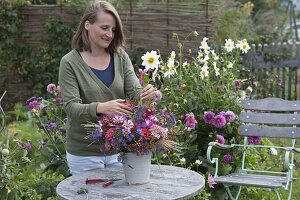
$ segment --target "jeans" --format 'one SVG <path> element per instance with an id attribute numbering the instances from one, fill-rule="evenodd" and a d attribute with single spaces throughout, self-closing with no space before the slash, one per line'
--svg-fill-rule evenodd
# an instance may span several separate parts
<path id="1" fill-rule="evenodd" d="M 73 155 L 67 152 L 66 155 L 68 165 L 70 172 L 72 175 L 77 174 L 84 171 L 95 169 L 99 169 L 104 168 L 108 165 L 122 165 L 118 160 L 118 158 L 119 154 L 112 155 L 108 156 L 79 156 Z"/>

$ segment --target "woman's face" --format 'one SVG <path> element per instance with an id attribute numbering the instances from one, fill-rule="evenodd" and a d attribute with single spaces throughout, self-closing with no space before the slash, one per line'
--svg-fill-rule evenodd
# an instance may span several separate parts
<path id="1" fill-rule="evenodd" d="M 102 11 L 98 15 L 97 20 L 92 24 L 88 21 L 86 21 L 85 26 L 85 28 L 88 32 L 89 38 L 91 45 L 92 49 L 94 48 L 103 49 L 108 48 L 108 47 L 113 39 L 114 39 L 116 26 L 116 21 L 114 17 L 110 14 Z"/>

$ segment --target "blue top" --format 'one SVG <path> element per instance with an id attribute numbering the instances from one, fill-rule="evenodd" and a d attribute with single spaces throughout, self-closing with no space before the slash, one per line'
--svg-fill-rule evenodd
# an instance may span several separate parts
<path id="1" fill-rule="evenodd" d="M 108 87 L 111 85 L 114 79 L 115 72 L 114 71 L 114 55 L 112 54 L 110 54 L 110 62 L 108 67 L 104 70 L 100 70 L 90 67 L 94 74 Z M 79 51 L 76 48 L 76 50 L 80 56 L 81 57 L 82 57 Z"/>
<path id="2" fill-rule="evenodd" d="M 108 87 L 111 85 L 114 79 L 114 60 L 113 55 L 110 55 L 110 62 L 108 67 L 104 70 L 100 70 L 90 67 L 91 69 L 98 78 Z"/>

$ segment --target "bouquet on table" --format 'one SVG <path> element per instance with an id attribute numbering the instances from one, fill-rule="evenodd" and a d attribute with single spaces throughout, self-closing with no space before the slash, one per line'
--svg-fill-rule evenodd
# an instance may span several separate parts
<path id="1" fill-rule="evenodd" d="M 122 152 L 134 152 L 138 155 L 146 154 L 150 152 L 157 151 L 162 152 L 179 148 L 178 144 L 174 140 L 174 138 L 177 133 L 175 126 L 176 121 L 172 112 L 168 111 L 165 107 L 161 112 L 157 111 L 155 102 L 148 103 L 150 104 L 137 105 L 130 103 L 133 111 L 132 114 L 126 116 L 122 115 L 112 115 L 114 116 L 103 115 L 98 122 L 98 124 L 92 123 L 88 123 L 84 125 L 88 130 L 89 134 L 93 141 L 99 143 L 100 149 L 103 152 L 108 154 Z"/>

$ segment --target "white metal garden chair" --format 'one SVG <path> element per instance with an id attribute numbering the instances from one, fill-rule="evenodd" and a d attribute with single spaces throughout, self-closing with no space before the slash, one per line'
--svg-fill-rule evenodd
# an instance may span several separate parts
<path id="1" fill-rule="evenodd" d="M 296 139 L 300 137 L 300 114 L 297 113 L 300 111 L 300 101 L 290 101 L 277 98 L 264 98 L 266 99 L 254 100 L 246 100 L 242 102 L 242 107 L 246 110 L 240 113 L 239 119 L 243 124 L 238 127 L 238 133 L 245 138 L 243 144 L 236 144 L 226 145 L 215 142 L 209 143 L 207 154 L 208 161 L 216 164 L 216 168 L 214 178 L 216 183 L 224 185 L 228 194 L 231 199 L 238 199 L 241 191 L 242 186 L 265 188 L 270 189 L 275 192 L 278 199 L 281 199 L 278 189 L 283 188 L 288 191 L 288 200 L 291 200 L 294 164 L 294 152 L 299 152 L 299 150 L 295 148 Z M 272 148 L 285 150 L 285 171 L 265 171 L 248 169 L 245 162 L 247 155 L 247 150 L 250 148 Z M 238 173 L 235 173 L 224 176 L 218 176 L 218 158 L 211 158 L 211 152 L 213 147 L 223 149 L 238 148 L 242 148 L 243 154 L 241 161 L 242 166 Z M 248 144 L 247 136 L 257 136 L 273 138 L 286 138 L 291 139 L 291 144 L 286 146 L 275 146 L 253 145 Z M 231 186 L 238 186 L 237 192 L 234 198 L 231 190 Z"/>

